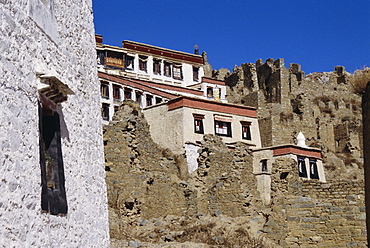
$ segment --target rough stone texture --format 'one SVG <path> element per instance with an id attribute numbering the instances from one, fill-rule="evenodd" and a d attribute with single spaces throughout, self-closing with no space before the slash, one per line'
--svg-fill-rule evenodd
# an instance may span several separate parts
<path id="1" fill-rule="evenodd" d="M 232 73 L 222 70 L 213 72 L 213 76 L 220 80 L 224 80 L 228 86 L 228 102 L 257 107 L 262 146 L 268 146 L 295 143 L 297 134 L 301 131 L 305 135 L 308 146 L 321 148 L 324 156 L 323 160 L 328 178 L 334 178 L 345 175 L 353 179 L 362 179 L 362 134 L 361 111 L 361 97 L 352 92 L 349 82 L 349 76 L 344 67 L 337 66 L 333 72 L 313 73 L 306 76 L 298 64 L 291 64 L 289 68 L 285 68 L 283 59 L 274 60 L 269 58 L 264 64 L 262 60 L 258 60 L 255 64 L 251 63 L 243 64 L 239 67 L 235 67 Z"/>
<path id="2" fill-rule="evenodd" d="M 99 85 L 96 69 L 94 33 L 91 1 L 43 1 L 13 0 L 0 2 L 0 132 L 0 161 L 1 165 L 0 182 L 1 195 L 0 200 L 0 246 L 13 247 L 109 247 L 108 218 L 100 112 Z M 36 72 L 52 73 L 57 76 L 75 92 L 58 110 L 62 117 L 62 149 L 64 161 L 65 185 L 69 210 L 66 216 L 54 216 L 41 212 L 41 199 L 39 149 L 38 96 Z M 49 5 L 53 4 L 54 21 L 42 23 L 35 23 L 28 14 L 31 2 L 50 10 Z M 57 33 L 50 33 L 50 29 L 44 30 L 39 29 L 48 25 Z"/>
<path id="3" fill-rule="evenodd" d="M 253 175 L 252 157 L 246 146 L 240 143 L 236 144 L 234 151 L 230 151 L 218 136 L 210 135 L 205 135 L 200 148 L 198 162 L 200 167 L 188 177 L 185 159 L 180 155 L 173 155 L 169 149 L 162 149 L 151 140 L 149 132 L 149 127 L 142 115 L 136 102 L 130 101 L 124 101 L 112 122 L 104 128 L 104 136 L 108 190 L 111 237 L 120 240 L 128 240 L 135 237 L 142 242 L 170 242 L 171 238 L 158 240 L 158 236 L 148 237 L 149 233 L 145 231 L 147 221 L 153 219 L 164 218 L 163 216 L 173 215 L 184 220 L 198 216 L 208 216 L 216 221 L 218 216 L 227 216 L 233 218 L 240 218 L 249 225 L 244 226 L 251 233 L 252 237 L 257 236 L 265 221 L 264 216 L 264 207 L 256 188 L 256 181 Z M 173 239 L 179 241 L 179 237 Z"/>

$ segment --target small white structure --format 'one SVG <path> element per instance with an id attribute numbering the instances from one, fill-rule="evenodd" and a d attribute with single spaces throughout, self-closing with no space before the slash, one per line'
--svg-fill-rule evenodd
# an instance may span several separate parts
<path id="1" fill-rule="evenodd" d="M 308 147 L 305 142 L 306 138 L 305 140 L 305 137 L 302 132 L 299 132 L 298 136 L 297 137 L 297 145 L 303 147 Z"/>

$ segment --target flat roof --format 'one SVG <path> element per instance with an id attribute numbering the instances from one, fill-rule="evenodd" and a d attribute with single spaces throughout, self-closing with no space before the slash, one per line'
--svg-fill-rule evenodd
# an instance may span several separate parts
<path id="1" fill-rule="evenodd" d="M 203 64 L 204 64 L 203 57 L 200 55 L 183 52 L 164 48 L 150 45 L 142 43 L 130 41 L 125 39 L 122 43 L 122 47 L 128 49 L 136 51 L 155 55 L 159 57 L 165 57 L 170 59 L 174 59 L 187 61 L 192 63 Z"/>
<path id="2" fill-rule="evenodd" d="M 186 96 L 182 96 L 171 100 L 167 102 L 169 112 L 170 111 L 179 108 L 186 107 L 195 108 L 199 109 L 225 113 L 227 114 L 231 114 L 248 117 L 257 118 L 256 108 L 252 107 L 233 104 L 219 102 L 211 100 L 196 98 Z"/>
<path id="3" fill-rule="evenodd" d="M 321 151 L 319 148 L 309 147 L 304 147 L 293 144 L 284 144 L 280 145 L 274 146 L 259 148 L 255 149 L 251 149 L 254 151 L 269 150 L 273 150 L 273 156 L 276 156 L 290 154 L 300 155 L 308 157 L 312 157 L 320 159 L 322 159 L 322 156 Z"/>

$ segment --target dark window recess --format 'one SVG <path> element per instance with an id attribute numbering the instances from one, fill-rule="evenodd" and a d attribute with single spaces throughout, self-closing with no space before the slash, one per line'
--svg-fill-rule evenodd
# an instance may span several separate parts
<path id="1" fill-rule="evenodd" d="M 109 121 L 109 104 L 102 104 L 102 116 L 103 120 Z"/>
<path id="2" fill-rule="evenodd" d="M 193 114 L 194 120 L 194 131 L 195 133 L 204 134 L 204 128 L 203 123 L 204 115 L 197 114 Z"/>
<path id="3" fill-rule="evenodd" d="M 171 64 L 167 62 L 164 62 L 164 74 L 165 76 L 169 76 L 170 78 L 171 74 Z"/>
<path id="4" fill-rule="evenodd" d="M 161 61 L 159 60 L 154 60 L 153 65 L 153 73 L 156 74 L 160 75 L 161 73 Z"/>
<path id="5" fill-rule="evenodd" d="M 124 96 L 125 100 L 132 99 L 132 90 L 128 88 L 125 88 L 124 91 Z"/>
<path id="6" fill-rule="evenodd" d="M 298 164 L 299 176 L 302 177 L 307 177 L 307 173 L 306 168 L 305 159 L 300 157 L 298 159 Z"/>
<path id="7" fill-rule="evenodd" d="M 114 106 L 114 110 L 115 114 L 119 109 L 119 106 Z"/>
<path id="8" fill-rule="evenodd" d="M 105 82 L 102 82 L 101 85 L 101 96 L 104 98 L 109 98 L 109 84 Z"/>
<path id="9" fill-rule="evenodd" d="M 267 164 L 267 159 L 263 159 L 265 160 L 261 160 L 261 171 L 263 172 L 267 172 L 268 171 Z"/>
<path id="10" fill-rule="evenodd" d="M 216 121 L 215 119 L 215 134 L 218 135 L 223 136 L 232 137 L 231 126 L 231 122 Z"/>
<path id="11" fill-rule="evenodd" d="M 251 140 L 251 134 L 250 127 L 251 123 L 250 122 L 246 122 L 242 121 L 241 123 L 242 127 L 242 139 Z"/>
<path id="12" fill-rule="evenodd" d="M 207 87 L 207 98 L 213 98 L 214 97 L 213 94 L 213 88 L 211 87 Z"/>
<path id="13" fill-rule="evenodd" d="M 162 98 L 157 97 L 155 98 L 156 100 L 156 104 L 158 104 L 162 102 Z"/>
<path id="14" fill-rule="evenodd" d="M 309 160 L 310 168 L 310 178 L 313 179 L 319 179 L 317 164 L 316 160 L 312 159 Z"/>
<path id="15" fill-rule="evenodd" d="M 141 108 L 142 94 L 143 93 L 137 92 L 136 92 L 136 102 L 138 102 Z"/>
<path id="16" fill-rule="evenodd" d="M 147 61 L 148 57 L 146 56 L 139 56 L 139 70 L 147 72 Z"/>
<path id="17" fill-rule="evenodd" d="M 153 96 L 149 95 L 147 95 L 146 98 L 146 106 L 150 106 L 153 105 Z"/>
<path id="18" fill-rule="evenodd" d="M 134 68 L 134 57 L 126 55 L 125 60 L 125 68 L 129 70 L 133 70 Z"/>
<path id="19" fill-rule="evenodd" d="M 42 191 L 41 196 L 41 209 L 54 215 L 61 214 L 66 214 L 68 210 L 65 188 L 65 180 L 63 160 L 61 145 L 60 123 L 59 114 L 50 110 L 43 109 L 39 106 L 40 151 L 41 182 Z"/>
<path id="20" fill-rule="evenodd" d="M 193 67 L 193 81 L 198 81 L 199 79 L 199 67 Z"/>
<path id="21" fill-rule="evenodd" d="M 173 78 L 176 79 L 183 79 L 182 70 L 182 66 L 177 64 L 174 64 L 173 67 Z"/>
<path id="22" fill-rule="evenodd" d="M 105 56 L 104 51 L 99 51 L 98 49 L 97 54 L 97 64 L 100 65 L 104 65 L 105 59 L 104 60 Z"/>
<path id="23" fill-rule="evenodd" d="M 120 91 L 120 87 L 115 85 L 113 85 L 113 96 L 115 101 L 119 101 L 121 100 Z"/>

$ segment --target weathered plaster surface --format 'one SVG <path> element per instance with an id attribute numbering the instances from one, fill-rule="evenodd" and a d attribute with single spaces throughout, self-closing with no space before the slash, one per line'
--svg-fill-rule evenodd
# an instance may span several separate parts
<path id="1" fill-rule="evenodd" d="M 107 206 L 100 112 L 99 86 L 96 69 L 94 33 L 91 1 L 37 1 L 39 5 L 53 4 L 56 23 L 57 39 L 30 17 L 28 11 L 31 6 L 28 0 L 15 0 L 11 1 L 0 1 L 0 73 L 0 188 L 1 192 L 0 203 L 0 246 L 19 247 L 26 245 L 34 247 L 109 247 Z M 69 210 L 67 216 L 54 216 L 41 212 L 41 190 L 40 183 L 38 97 L 36 72 L 52 73 L 57 76 L 75 92 L 58 110 L 62 117 L 62 148 L 64 160 L 65 184 Z"/>

